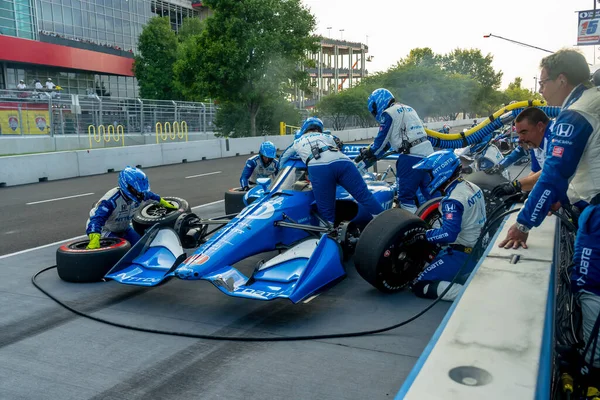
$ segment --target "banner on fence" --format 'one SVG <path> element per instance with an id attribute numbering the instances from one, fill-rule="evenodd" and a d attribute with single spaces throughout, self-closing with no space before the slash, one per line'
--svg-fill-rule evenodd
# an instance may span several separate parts
<path id="1" fill-rule="evenodd" d="M 26 135 L 30 134 L 32 135 L 39 134 L 43 135 L 50 134 L 50 121 L 48 111 L 36 110 L 7 110 L 0 110 L 0 134 L 5 135 Z"/>

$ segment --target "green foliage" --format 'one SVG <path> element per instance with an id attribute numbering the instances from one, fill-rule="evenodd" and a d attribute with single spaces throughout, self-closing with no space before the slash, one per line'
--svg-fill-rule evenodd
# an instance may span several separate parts
<path id="1" fill-rule="evenodd" d="M 337 94 L 333 94 L 325 97 L 318 105 L 315 111 L 320 115 L 324 115 L 331 116 L 333 122 L 331 128 L 334 130 L 342 130 L 345 128 L 348 118 L 353 117 L 357 117 L 361 126 L 367 127 L 373 124 L 373 118 L 366 108 L 366 103 L 369 93 L 363 85 L 358 87 L 343 91 Z"/>
<path id="2" fill-rule="evenodd" d="M 512 101 L 519 101 L 535 99 L 539 100 L 543 99 L 539 93 L 534 93 L 530 90 L 522 87 L 522 79 L 518 76 L 514 81 L 509 84 L 507 89 L 503 93 L 504 99 L 504 103 L 509 103 Z"/>
<path id="3" fill-rule="evenodd" d="M 184 42 L 191 37 L 196 35 L 200 35 L 204 29 L 205 25 L 203 21 L 197 18 L 184 18 L 181 26 L 177 34 L 177 39 L 178 37 L 179 42 Z"/>
<path id="4" fill-rule="evenodd" d="M 194 43 L 175 64 L 175 70 L 178 86 L 188 98 L 202 94 L 218 99 L 223 103 L 230 103 L 246 106 L 249 115 L 251 135 L 257 134 L 256 117 L 261 108 L 274 99 L 279 99 L 289 86 L 290 81 L 306 81 L 306 73 L 300 73 L 296 68 L 305 58 L 306 50 L 316 50 L 317 40 L 311 35 L 315 25 L 315 19 L 299 0 L 207 0 L 203 3 L 214 11 L 213 15 L 207 19 L 205 28 L 200 35 L 194 37 Z"/>
<path id="5" fill-rule="evenodd" d="M 173 65 L 177 58 L 177 48 L 178 42 L 175 32 L 171 29 L 170 22 L 168 17 L 153 17 L 144 28 L 139 38 L 138 46 L 140 51 L 135 57 L 133 71 L 138 81 L 140 89 L 140 96 L 144 98 L 164 100 L 180 99 L 180 94 L 174 87 Z"/>
<path id="6" fill-rule="evenodd" d="M 299 111 L 294 108 L 292 104 L 282 98 L 278 99 L 271 99 L 262 106 L 256 117 L 256 131 L 257 135 L 276 135 L 279 131 L 279 123 L 282 121 L 292 124 L 298 125 L 301 119 Z M 221 136 L 238 137 L 249 136 L 251 127 L 250 124 L 250 117 L 248 109 L 245 105 L 238 103 L 227 102 L 229 103 L 220 104 L 215 123 L 217 130 Z"/>

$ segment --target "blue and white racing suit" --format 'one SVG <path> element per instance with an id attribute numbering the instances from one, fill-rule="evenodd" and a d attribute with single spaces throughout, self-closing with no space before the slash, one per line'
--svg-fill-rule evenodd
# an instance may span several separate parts
<path id="1" fill-rule="evenodd" d="M 132 246 L 139 241 L 140 235 L 135 231 L 131 225 L 131 221 L 135 213 L 141 205 L 127 198 L 118 187 L 108 191 L 95 205 L 90 212 L 86 225 L 86 234 L 95 233 L 100 233 L 102 237 L 118 237 L 126 239 Z M 147 192 L 145 201 L 150 200 L 160 202 L 160 197 L 152 192 Z"/>
<path id="2" fill-rule="evenodd" d="M 440 209 L 442 216 L 442 222 L 441 227 L 428 230 L 426 234 L 427 240 L 431 243 L 445 246 L 413 283 L 413 290 L 420 297 L 436 298 L 442 293 L 470 256 L 486 221 L 486 209 L 484 196 L 480 188 L 474 184 L 462 179 L 458 179 L 449 185 L 446 196 L 440 201 Z M 444 298 L 444 300 L 453 300 L 472 271 L 478 261 L 473 257 L 461 271 L 461 276 Z"/>
<path id="3" fill-rule="evenodd" d="M 546 159 L 541 175 L 518 216 L 517 221 L 530 228 L 540 225 L 553 203 L 589 204 L 579 218 L 579 228 L 575 243 L 574 268 L 571 276 L 572 290 L 579 293 L 582 308 L 584 339 L 588 341 L 591 330 L 600 310 L 600 304 L 597 300 L 600 295 L 600 229 L 600 207 L 597 196 L 600 192 L 600 87 L 588 88 L 580 84 L 570 94 L 565 101 L 554 125 Z M 600 348 L 595 350 L 594 366 L 600 367 Z M 589 363 L 591 351 L 585 356 Z"/>
<path id="4" fill-rule="evenodd" d="M 353 161 L 339 150 L 333 136 L 329 134 L 317 132 L 310 132 L 304 134 L 293 142 L 284 152 L 281 157 L 281 165 L 285 165 L 288 160 L 295 156 L 299 157 L 307 166 L 318 210 L 326 221 L 331 223 L 335 222 L 336 185 L 338 184 L 342 187 L 359 203 L 364 206 L 367 211 L 373 215 L 383 212 L 383 207 L 377 201 L 370 191 Z M 315 148 L 318 152 L 319 158 L 315 157 L 311 148 Z"/>
<path id="5" fill-rule="evenodd" d="M 244 168 L 242 172 L 240 180 L 240 184 L 242 188 L 248 186 L 251 179 L 255 182 L 257 178 L 269 178 L 274 179 L 279 171 L 279 161 L 275 159 L 267 166 L 265 166 L 260 155 L 255 155 L 247 160 Z"/>
<path id="6" fill-rule="evenodd" d="M 412 212 L 416 211 L 415 197 L 419 188 L 426 199 L 429 199 L 426 188 L 430 181 L 429 174 L 424 170 L 411 168 L 423 158 L 433 153 L 433 146 L 428 139 L 420 118 L 414 109 L 406 105 L 396 103 L 382 113 L 379 132 L 370 149 L 378 159 L 383 157 L 386 151 L 390 149 L 397 152 L 402 152 L 403 144 L 409 144 L 409 149 L 398 156 L 396 167 L 398 194 L 398 200 L 402 208 Z"/>
<path id="7" fill-rule="evenodd" d="M 550 121 L 547 125 L 544 134 L 540 147 L 531 149 L 529 150 L 531 159 L 531 171 L 534 173 L 539 172 L 543 167 L 546 157 L 547 149 L 551 139 L 551 134 L 554 121 Z M 528 154 L 522 146 L 518 146 L 506 157 L 499 163 L 506 168 Z"/>

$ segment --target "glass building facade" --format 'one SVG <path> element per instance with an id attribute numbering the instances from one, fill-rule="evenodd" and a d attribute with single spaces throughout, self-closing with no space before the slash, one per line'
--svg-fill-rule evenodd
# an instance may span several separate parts
<path id="1" fill-rule="evenodd" d="M 173 29 L 178 32 L 184 18 L 207 18 L 208 10 L 204 7 L 192 8 L 192 0 L 174 0 L 170 2 L 159 0 L 0 0 L 0 34 L 81 48 L 105 53 L 121 55 L 131 58 L 136 50 L 137 39 L 148 20 L 154 16 L 169 17 Z M 0 79 L 0 88 L 14 89 L 22 78 L 29 87 L 38 78 L 43 84 L 48 77 L 70 94 L 87 94 L 91 89 L 95 92 L 110 93 L 110 97 L 137 97 L 137 85 L 133 77 L 104 75 L 99 71 L 91 72 L 0 61 L 3 75 Z"/>

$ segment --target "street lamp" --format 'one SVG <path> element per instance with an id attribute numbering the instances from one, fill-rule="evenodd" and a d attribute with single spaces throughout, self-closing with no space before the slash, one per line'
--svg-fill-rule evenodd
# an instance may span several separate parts
<path id="1" fill-rule="evenodd" d="M 550 53 L 555 53 L 552 51 L 548 50 L 535 46 L 531 45 L 521 42 L 510 39 L 505 38 L 497 35 L 493 35 L 491 33 L 487 35 L 483 35 L 484 38 L 489 38 L 493 36 L 494 37 L 505 40 L 511 42 L 528 47 L 534 48 L 540 50 Z"/>
<path id="2" fill-rule="evenodd" d="M 331 31 L 332 27 L 328 27 L 326 28 L 328 31 L 328 37 L 331 38 Z"/>
<path id="3" fill-rule="evenodd" d="M 534 89 L 534 93 L 538 92 L 537 91 L 537 82 L 538 78 L 539 77 L 535 76 L 533 78 L 535 82 Z"/>
<path id="4" fill-rule="evenodd" d="M 339 30 L 341 34 L 341 40 L 343 40 L 343 33 L 345 30 L 346 29 L 341 29 Z"/>

